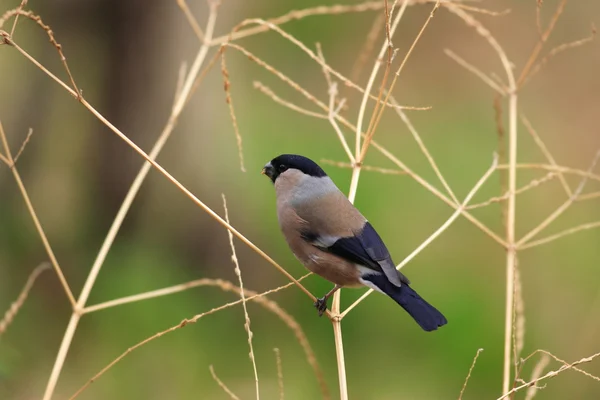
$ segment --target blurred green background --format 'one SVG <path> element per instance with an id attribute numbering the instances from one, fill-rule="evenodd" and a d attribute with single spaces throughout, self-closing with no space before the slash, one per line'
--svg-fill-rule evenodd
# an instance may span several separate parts
<path id="1" fill-rule="evenodd" d="M 435 333 L 424 333 L 395 303 L 375 293 L 342 321 L 350 398 L 354 399 L 456 399 L 477 348 L 484 348 L 463 398 L 496 399 L 501 391 L 504 320 L 505 252 L 470 222 L 461 218 L 403 269 L 420 293 L 448 317 L 449 324 Z M 31 127 L 34 133 L 17 167 L 75 297 L 79 293 L 109 227 L 143 160 L 43 73 L 12 48 L 0 46 L 0 117 L 15 153 Z M 233 49 L 226 52 L 232 96 L 244 144 L 247 173 L 241 173 L 219 65 L 210 72 L 187 107 L 158 162 L 215 211 L 222 214 L 221 192 L 227 196 L 232 224 L 297 278 L 306 272 L 292 256 L 278 230 L 273 188 L 259 172 L 264 163 L 280 153 L 298 153 L 317 159 L 347 160 L 328 121 L 313 119 L 282 107 L 253 88 L 258 79 L 284 98 L 310 109 L 314 106 L 269 73 Z M 49 2 L 31 0 L 28 6 L 52 27 L 86 100 L 148 152 L 168 119 L 181 61 L 192 62 L 199 45 L 176 1 L 65 0 Z M 394 93 L 402 104 L 434 107 L 429 111 L 407 112 L 458 197 L 462 199 L 489 166 L 497 146 L 492 90 L 443 54 L 447 47 L 485 71 L 504 76 L 499 62 L 489 45 L 462 21 L 442 8 L 435 16 L 405 68 Z M 151 171 L 130 211 L 92 291 L 88 305 L 205 277 L 236 281 L 226 231 L 157 172 Z M 241 305 L 175 331 L 131 353 L 84 392 L 80 399 L 227 399 L 209 374 L 209 364 L 240 398 L 254 398 L 254 384 Z M 589 230 L 519 254 L 526 318 L 525 355 L 541 347 L 569 361 L 600 351 L 600 230 Z M 560 164 L 586 170 L 600 144 L 597 115 L 600 108 L 600 47 L 596 41 L 556 56 L 522 91 L 518 102 Z M 199 289 L 101 311 L 82 317 L 53 398 L 66 398 L 128 347 L 189 317 L 237 298 L 212 287 Z M 41 399 L 70 315 L 70 306 L 54 273 L 43 273 L 17 317 L 0 340 L 0 399 Z M 408 177 L 362 172 L 356 203 L 384 239 L 398 263 L 449 217 L 453 210 Z M 34 267 L 48 258 L 8 167 L 0 165 L 0 312 L 9 308 Z M 249 303 L 262 398 L 278 398 L 274 346 L 281 350 L 286 399 L 320 398 L 319 386 L 293 334 L 280 320 L 260 306 Z M 382 10 L 355 14 L 311 17 L 282 26 L 312 49 L 319 41 L 330 65 L 351 77 L 368 32 Z M 535 0 L 525 1 L 486 1 L 475 5 L 512 12 L 502 17 L 477 15 L 505 48 L 519 73 L 536 43 Z M 319 65 L 276 33 L 264 33 L 238 42 L 327 102 L 327 86 Z M 306 296 L 293 287 L 271 296 L 298 321 L 309 338 L 334 399 L 338 396 L 337 371 L 331 324 L 318 316 Z M 390 110 L 386 111 L 375 139 L 435 186 L 441 187 L 402 121 Z M 272 18 L 293 9 L 325 4 L 316 0 L 286 2 L 226 0 L 219 10 L 215 35 L 227 34 L 236 23 L 251 17 Z M 567 199 L 557 179 L 517 197 L 517 237 L 528 232 Z M 557 45 L 589 36 L 591 24 L 600 18 L 600 2 L 569 2 L 542 55 Z M 260 292 L 286 283 L 286 278 L 236 239 L 245 287 Z M 571 370 L 549 381 L 538 399 L 600 399 L 600 384 Z M 66 78 L 59 59 L 44 33 L 27 20 L 21 20 L 13 39 L 61 78 Z M 393 41 L 402 58 L 431 10 L 431 4 L 409 7 Z M 600 218 L 598 200 L 577 203 L 538 237 Z M 546 162 L 523 126 L 519 124 L 519 162 Z M 499 205 L 472 212 L 498 234 L 504 235 Z M 355 123 L 361 94 L 340 84 L 349 105 L 343 115 Z M 349 190 L 350 170 L 324 166 L 343 192 Z M 500 193 L 499 174 L 494 174 L 475 199 L 480 202 Z M 395 166 L 372 148 L 365 163 L 389 169 Z M 315 275 L 304 282 L 319 297 L 331 286 Z M 376 56 L 371 52 L 356 81 L 364 87 Z M 208 9 L 202 0 L 189 5 L 203 27 Z M 546 26 L 559 1 L 544 1 L 541 19 Z M 343 290 L 342 309 L 359 297 L 364 290 Z M 546 172 L 519 170 L 519 186 Z M 0 12 L 18 6 L 19 0 L 0 0 Z M 600 375 L 600 360 L 582 368 Z M 600 191 L 598 183 L 590 182 L 585 191 Z M 536 358 L 523 369 L 528 379 Z M 374 47 L 379 48 L 384 35 L 381 31 Z M 573 189 L 579 180 L 568 177 Z"/>

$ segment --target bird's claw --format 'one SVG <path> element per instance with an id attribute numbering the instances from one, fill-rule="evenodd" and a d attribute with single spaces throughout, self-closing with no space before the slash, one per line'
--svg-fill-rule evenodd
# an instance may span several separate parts
<path id="1" fill-rule="evenodd" d="M 327 309 L 327 298 L 325 297 L 321 298 L 319 298 L 315 301 L 314 305 L 315 307 L 318 311 L 320 317 L 324 314 Z"/>

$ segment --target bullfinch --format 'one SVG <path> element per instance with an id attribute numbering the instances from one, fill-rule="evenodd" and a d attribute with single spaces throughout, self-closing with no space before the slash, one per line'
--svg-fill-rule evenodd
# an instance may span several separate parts
<path id="1" fill-rule="evenodd" d="M 418 295 L 410 286 L 409 279 L 397 270 L 383 241 L 369 222 L 353 205 L 321 168 L 313 161 L 300 155 L 284 154 L 273 159 L 264 166 L 262 173 L 269 177 L 275 187 L 278 219 L 281 230 L 292 252 L 309 270 L 334 283 L 334 288 L 314 303 L 321 316 L 327 308 L 327 299 L 341 287 L 359 287 L 364 285 L 390 297 L 406 310 L 425 331 L 432 331 L 447 323 L 446 318 L 435 308 Z"/>

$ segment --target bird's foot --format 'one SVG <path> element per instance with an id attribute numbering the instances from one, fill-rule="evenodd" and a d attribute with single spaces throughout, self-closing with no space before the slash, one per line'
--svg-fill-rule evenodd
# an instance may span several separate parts
<path id="1" fill-rule="evenodd" d="M 315 307 L 318 311 L 320 317 L 324 314 L 327 309 L 327 297 L 323 297 L 317 299 L 314 304 Z"/>

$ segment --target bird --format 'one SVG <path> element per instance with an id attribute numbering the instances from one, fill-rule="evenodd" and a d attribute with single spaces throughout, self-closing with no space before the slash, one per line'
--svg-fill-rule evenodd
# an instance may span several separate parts
<path id="1" fill-rule="evenodd" d="M 388 250 L 381 238 L 371 224 L 340 190 L 320 166 L 309 158 L 294 154 L 281 154 L 265 164 L 261 173 L 267 176 L 274 185 L 278 220 L 282 234 L 294 255 L 308 270 L 335 284 L 334 288 L 314 303 L 321 317 L 327 308 L 327 300 L 341 287 L 368 287 L 388 296 L 405 309 L 423 330 L 432 331 L 446 324 L 448 320 L 438 310 L 423 299 L 411 288 L 409 279 L 397 270 Z"/>

